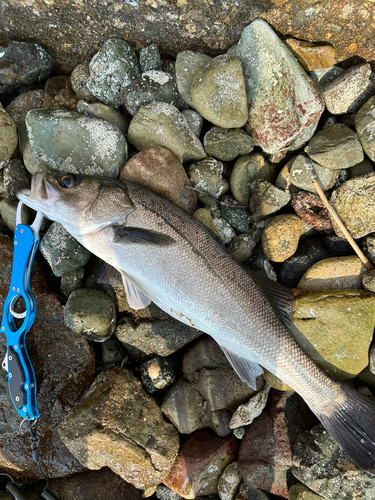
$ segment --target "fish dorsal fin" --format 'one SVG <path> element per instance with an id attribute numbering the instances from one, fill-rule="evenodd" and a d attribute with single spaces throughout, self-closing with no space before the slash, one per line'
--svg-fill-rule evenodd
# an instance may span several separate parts
<path id="1" fill-rule="evenodd" d="M 275 281 L 268 278 L 260 274 L 247 269 L 247 271 L 260 288 L 271 303 L 280 319 L 288 329 L 294 328 L 293 319 L 293 314 L 295 310 L 295 297 L 292 291 L 288 288 Z"/>
<path id="2" fill-rule="evenodd" d="M 167 246 L 171 245 L 175 243 L 174 239 L 168 235 L 156 231 L 140 228 L 122 226 L 114 225 L 115 234 L 114 243 L 127 243 L 150 244 L 160 246 Z"/>
<path id="3" fill-rule="evenodd" d="M 121 275 L 128 302 L 130 307 L 137 310 L 147 307 L 151 303 L 151 299 L 145 294 L 139 288 L 125 273 L 121 272 Z"/>
<path id="4" fill-rule="evenodd" d="M 256 379 L 258 376 L 263 375 L 263 370 L 258 363 L 241 357 L 221 346 L 221 348 L 223 351 L 232 367 L 241 380 L 254 390 L 257 390 L 257 386 Z"/>

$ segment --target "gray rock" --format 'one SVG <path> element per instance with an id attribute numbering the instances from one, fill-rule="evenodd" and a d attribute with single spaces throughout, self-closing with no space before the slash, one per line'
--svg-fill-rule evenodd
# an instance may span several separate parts
<path id="1" fill-rule="evenodd" d="M 262 413 L 267 403 L 268 395 L 271 387 L 265 383 L 261 390 L 254 395 L 248 402 L 239 406 L 232 416 L 229 425 L 231 429 L 249 425 Z"/>
<path id="2" fill-rule="evenodd" d="M 87 86 L 87 82 L 90 76 L 89 64 L 87 61 L 76 66 L 72 72 L 70 77 L 71 81 L 71 85 L 76 97 L 80 100 L 86 101 L 88 103 L 92 103 L 97 101 L 97 99 L 90 91 Z"/>
<path id="3" fill-rule="evenodd" d="M 375 346 L 372 346 L 370 350 L 369 357 L 369 368 L 371 372 L 371 373 L 375 375 Z M 373 291 L 372 289 L 371 291 Z"/>
<path id="4" fill-rule="evenodd" d="M 287 204 L 290 200 L 290 195 L 266 181 L 255 181 L 254 183 L 249 205 L 254 220 L 260 220 L 277 211 Z"/>
<path id="5" fill-rule="evenodd" d="M 207 154 L 223 161 L 230 161 L 240 156 L 248 155 L 254 148 L 254 141 L 252 137 L 243 130 L 239 128 L 224 129 L 215 126 L 206 133 L 204 137 L 203 144 Z"/>
<path id="6" fill-rule="evenodd" d="M 308 72 L 308 74 L 312 79 L 316 81 L 322 86 L 323 86 L 331 80 L 336 77 L 340 75 L 344 70 L 340 67 L 336 66 L 331 66 L 333 67 L 315 69 L 311 71 Z"/>
<path id="7" fill-rule="evenodd" d="M 207 193 L 217 199 L 224 194 L 228 192 L 229 188 L 229 184 L 227 180 L 223 178 L 223 174 L 224 166 L 221 162 L 213 158 L 208 158 L 196 163 L 191 164 L 188 173 L 188 175 L 193 187 L 203 192 L 201 193 L 197 193 L 199 199 L 205 204 L 209 206 L 215 206 L 215 202 L 207 196 L 204 193 Z"/>
<path id="8" fill-rule="evenodd" d="M 224 244 L 224 245 L 228 245 L 236 235 L 235 231 L 227 221 L 221 217 L 213 217 L 212 220 L 217 233 Z"/>
<path id="9" fill-rule="evenodd" d="M 84 268 L 81 267 L 66 273 L 62 275 L 60 285 L 60 291 L 62 295 L 67 300 L 71 293 L 76 290 L 83 287 Z"/>
<path id="10" fill-rule="evenodd" d="M 363 243 L 363 250 L 368 259 L 370 260 L 372 264 L 375 264 L 375 234 L 369 234 L 364 238 Z"/>
<path id="11" fill-rule="evenodd" d="M 239 471 L 238 462 L 233 462 L 227 466 L 220 477 L 218 484 L 218 493 L 221 500 L 233 500 L 237 497 L 237 493 L 242 479 Z"/>
<path id="12" fill-rule="evenodd" d="M 19 190 L 30 187 L 30 180 L 27 171 L 24 166 L 21 159 L 15 158 L 16 159 L 9 160 L 3 169 L 4 194 L 8 199 L 18 200 L 16 195 Z"/>
<path id="13" fill-rule="evenodd" d="M 59 277 L 66 273 L 77 269 L 85 265 L 89 260 L 91 253 L 78 242 L 74 237 L 70 235 L 60 223 L 53 222 L 40 242 L 40 249 L 50 266 L 55 276 Z"/>
<path id="14" fill-rule="evenodd" d="M 334 170 L 324 167 L 313 161 L 305 154 L 300 154 L 288 163 L 288 166 L 290 182 L 295 186 L 301 189 L 317 194 L 316 190 L 312 183 L 315 173 L 318 177 L 320 181 L 324 191 L 328 190 L 334 186 L 335 181 L 341 170 Z M 315 171 L 314 175 L 310 167 L 311 162 Z"/>
<path id="15" fill-rule="evenodd" d="M 56 171 L 116 177 L 119 173 L 127 158 L 127 143 L 125 138 L 118 128 L 107 121 L 67 110 L 42 109 L 28 112 L 26 116 L 26 125 L 30 156 L 24 155 L 25 165 L 31 174 L 40 171 L 47 172 Z"/>
<path id="16" fill-rule="evenodd" d="M 180 113 L 176 107 L 171 104 L 160 102 L 154 102 L 140 108 L 139 112 L 134 116 L 129 126 L 128 135 L 129 142 L 135 146 L 139 151 L 160 146 L 167 148 L 183 163 L 189 161 L 198 161 L 206 156 L 203 146 L 189 126 L 184 116 Z"/>
<path id="17" fill-rule="evenodd" d="M 105 120 L 119 128 L 122 133 L 126 135 L 128 128 L 128 123 L 119 112 L 113 109 L 113 108 L 102 103 L 91 103 L 80 100 L 77 104 L 77 111 L 83 114 L 91 116 Z"/>
<path id="18" fill-rule="evenodd" d="M 155 357 L 140 365 L 141 381 L 144 389 L 147 393 L 151 394 L 161 389 L 164 389 L 174 384 L 176 378 L 177 364 L 175 360 L 167 358 Z"/>
<path id="19" fill-rule="evenodd" d="M 105 341 L 95 344 L 95 349 L 96 353 L 99 358 L 99 365 L 102 364 L 103 368 L 102 372 L 105 369 L 113 368 L 115 366 L 119 365 L 123 366 L 123 363 L 127 361 L 127 353 L 121 342 L 119 342 L 115 336 L 112 336 Z"/>
<path id="20" fill-rule="evenodd" d="M 323 497 L 320 496 L 315 493 L 310 489 L 306 486 L 301 483 L 298 483 L 294 485 L 288 490 L 288 500 L 323 500 Z"/>
<path id="21" fill-rule="evenodd" d="M 348 169 L 348 178 L 360 177 L 361 176 L 365 175 L 374 171 L 373 165 L 369 160 L 365 158 L 363 161 L 353 166 Z"/>
<path id="22" fill-rule="evenodd" d="M 261 490 L 247 485 L 246 483 L 242 482 L 240 486 L 239 494 L 238 495 L 235 499 L 236 500 L 270 500 L 270 496 L 268 494 Z"/>
<path id="23" fill-rule="evenodd" d="M 12 156 L 15 151 L 18 144 L 17 130 L 15 122 L 3 108 L 0 108 L 0 168 L 2 168 L 2 163 L 8 161 Z"/>
<path id="24" fill-rule="evenodd" d="M 358 112 L 355 118 L 355 127 L 364 150 L 371 160 L 375 162 L 375 96 L 373 96 L 364 104 Z"/>
<path id="25" fill-rule="evenodd" d="M 87 87 L 91 93 L 104 103 L 118 109 L 120 103 L 118 93 L 121 87 L 131 83 L 131 81 L 140 75 L 140 70 L 136 54 L 129 44 L 124 40 L 117 38 L 111 38 L 106 40 L 99 51 L 94 55 L 89 64 L 90 76 L 87 82 Z"/>
<path id="26" fill-rule="evenodd" d="M 156 491 L 155 493 L 157 498 L 160 500 L 182 500 L 182 497 L 177 493 L 173 491 L 169 488 L 166 486 L 161 484 L 157 486 Z"/>
<path id="27" fill-rule="evenodd" d="M 108 339 L 114 331 L 116 326 L 116 312 L 114 302 L 104 293 L 97 290 L 86 288 L 82 288 L 74 291 L 69 297 L 64 309 L 64 321 L 67 327 L 75 333 L 95 342 L 102 342 Z"/>
<path id="28" fill-rule="evenodd" d="M 357 111 L 373 93 L 375 89 L 375 76 L 371 69 L 371 65 L 367 63 L 350 67 L 335 78 L 324 85 L 323 89 L 323 93 L 326 106 L 329 112 L 335 115 L 347 113 L 353 111 Z"/>
<path id="29" fill-rule="evenodd" d="M 182 110 L 182 113 L 187 121 L 190 127 L 193 131 L 195 135 L 199 138 L 202 129 L 203 123 L 203 117 L 196 111 L 192 109 L 185 109 L 187 110 Z"/>
<path id="30" fill-rule="evenodd" d="M 375 292 L 375 275 L 374 270 L 370 270 L 370 271 L 365 272 L 362 277 L 362 284 L 364 289 L 373 292 Z"/>
<path id="31" fill-rule="evenodd" d="M 212 58 L 203 54 L 191 51 L 182 51 L 177 54 L 175 65 L 176 77 L 176 82 L 179 93 L 186 104 L 195 109 L 191 96 L 191 87 L 193 79 L 198 70 L 206 66 L 212 61 Z"/>
<path id="32" fill-rule="evenodd" d="M 249 231 L 249 226 L 251 222 L 251 218 L 249 210 L 245 208 L 241 208 L 236 200 L 232 196 L 226 195 L 221 197 L 220 201 L 225 204 L 220 204 L 220 210 L 223 217 L 232 227 L 241 232 L 245 233 Z"/>
<path id="33" fill-rule="evenodd" d="M 257 243 L 256 239 L 253 238 L 251 234 L 244 233 L 246 234 L 240 234 L 234 237 L 228 247 L 228 251 L 236 260 L 240 262 L 244 262 L 248 260 L 252 255 L 252 253 Z"/>
<path id="34" fill-rule="evenodd" d="M 312 490 L 320 495 L 326 500 L 351 500 L 356 497 L 365 500 L 373 500 L 375 493 L 375 479 L 355 466 L 346 456 L 320 424 L 301 434 L 294 448 L 293 467 L 293 475 Z"/>
<path id="35" fill-rule="evenodd" d="M 156 71 L 160 71 L 162 68 L 162 63 L 159 51 L 157 45 L 153 43 L 141 49 L 139 53 L 139 62 L 141 73 L 153 70 Z"/>

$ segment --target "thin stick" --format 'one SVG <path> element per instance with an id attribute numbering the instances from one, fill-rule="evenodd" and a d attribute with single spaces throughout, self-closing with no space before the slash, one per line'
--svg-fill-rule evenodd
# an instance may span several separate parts
<path id="1" fill-rule="evenodd" d="M 354 240 L 338 216 L 330 204 L 328 200 L 318 182 L 314 179 L 312 179 L 312 183 L 319 195 L 325 207 L 340 229 L 366 268 L 369 271 L 374 269 L 374 267 L 363 253 Z"/>

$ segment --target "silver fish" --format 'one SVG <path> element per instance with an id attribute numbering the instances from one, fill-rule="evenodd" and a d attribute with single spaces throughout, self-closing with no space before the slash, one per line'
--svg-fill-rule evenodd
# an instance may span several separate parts
<path id="1" fill-rule="evenodd" d="M 130 305 L 135 308 L 145 307 L 152 301 L 173 317 L 210 335 L 217 341 L 240 378 L 255 389 L 256 377 L 262 373 L 262 366 L 274 374 L 300 394 L 328 431 L 354 463 L 371 474 L 375 474 L 375 402 L 355 390 L 328 377 L 302 352 L 290 332 L 294 328 L 291 318 L 293 307 L 293 297 L 289 289 L 255 274 L 250 275 L 228 253 L 212 234 L 195 219 L 166 199 L 134 183 L 95 177 L 76 176 L 72 174 L 52 175 L 39 173 L 33 176 L 31 190 L 21 190 L 17 196 L 22 202 L 53 220 L 60 222 L 81 244 L 120 272 Z"/>

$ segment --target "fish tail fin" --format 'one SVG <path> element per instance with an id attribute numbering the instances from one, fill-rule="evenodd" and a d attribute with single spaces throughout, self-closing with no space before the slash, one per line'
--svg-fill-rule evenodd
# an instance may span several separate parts
<path id="1" fill-rule="evenodd" d="M 357 466 L 375 476 L 375 399 L 366 396 L 346 385 L 340 384 L 341 392 L 343 395 L 343 400 L 341 404 L 333 402 L 329 411 L 324 412 L 311 408 L 324 426 L 328 432 L 336 441 L 345 453 Z"/>

